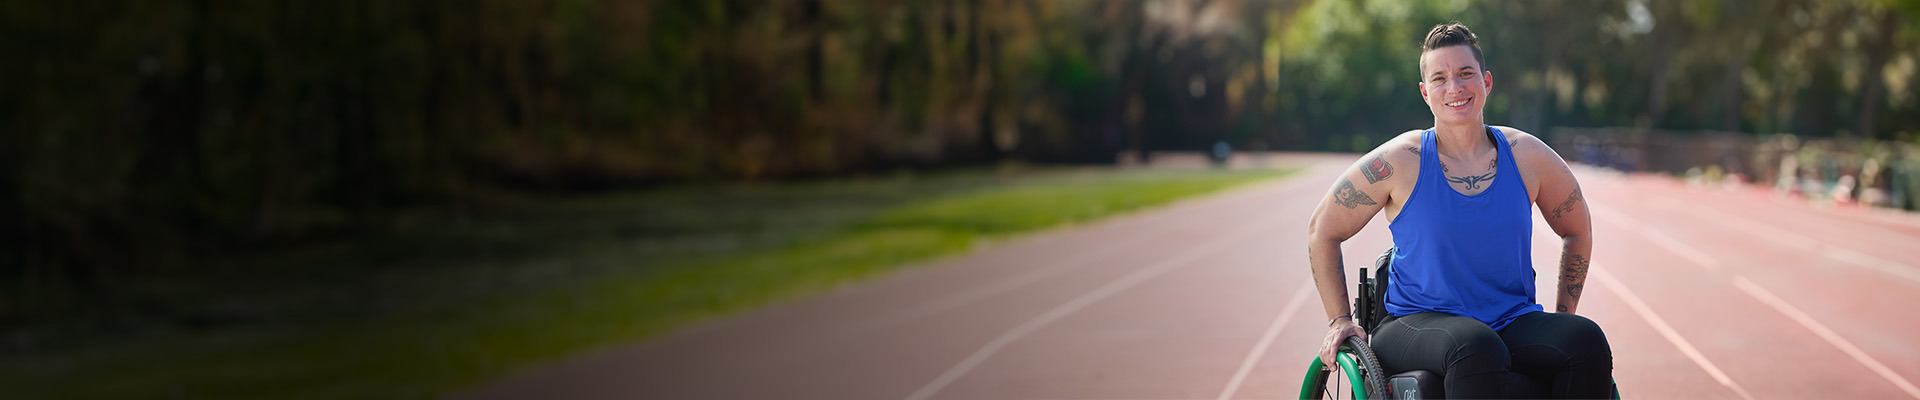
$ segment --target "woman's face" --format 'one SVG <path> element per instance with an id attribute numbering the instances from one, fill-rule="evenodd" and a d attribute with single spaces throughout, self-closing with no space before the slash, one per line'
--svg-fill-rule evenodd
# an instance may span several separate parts
<path id="1" fill-rule="evenodd" d="M 1481 123 L 1487 93 L 1491 87 L 1491 75 L 1482 69 L 1468 46 L 1450 46 L 1423 53 L 1421 65 L 1423 80 L 1420 86 L 1422 96 L 1439 124 L 1456 124 Z"/>

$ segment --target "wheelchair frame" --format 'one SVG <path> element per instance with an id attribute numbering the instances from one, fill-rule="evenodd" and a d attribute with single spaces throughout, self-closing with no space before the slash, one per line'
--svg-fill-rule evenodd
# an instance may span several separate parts
<path id="1" fill-rule="evenodd" d="M 1387 399 L 1394 398 L 1387 385 L 1384 371 L 1379 365 L 1369 343 L 1356 337 L 1347 337 L 1336 352 L 1336 365 L 1347 378 L 1353 398 L 1363 400 L 1372 398 Z M 1384 309 L 1384 298 L 1394 249 L 1390 248 L 1375 260 L 1372 277 L 1366 267 L 1361 267 L 1354 304 L 1354 321 L 1371 337 L 1387 315 Z M 1329 392 L 1323 390 L 1332 371 L 1315 356 L 1311 362 L 1302 383 L 1299 399 L 1316 399 Z M 1611 392 L 1611 397 L 1616 400 L 1621 399 L 1616 381 Z"/>

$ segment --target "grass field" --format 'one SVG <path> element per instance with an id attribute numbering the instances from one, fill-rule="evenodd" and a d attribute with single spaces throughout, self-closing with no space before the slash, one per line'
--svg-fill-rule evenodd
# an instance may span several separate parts
<path id="1" fill-rule="evenodd" d="M 692 323 L 823 290 L 943 256 L 954 255 L 1011 235 L 1091 220 L 1288 173 L 1284 171 L 1165 170 L 1011 167 L 798 182 L 701 184 L 583 198 L 544 201 L 427 222 L 391 233 L 231 257 L 220 274 L 154 281 L 145 295 L 167 314 L 201 323 L 161 324 L 67 348 L 0 360 L 0 387 L 21 398 L 416 398 L 439 396 L 535 364 L 592 349 L 652 337 Z"/>

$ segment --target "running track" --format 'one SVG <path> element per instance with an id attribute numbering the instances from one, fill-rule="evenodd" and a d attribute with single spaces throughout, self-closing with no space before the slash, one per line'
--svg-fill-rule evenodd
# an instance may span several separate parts
<path id="1" fill-rule="evenodd" d="M 1279 161 L 1309 168 L 1290 177 L 1150 211 L 1023 237 L 828 293 L 688 328 L 651 341 L 599 351 L 524 371 L 458 396 L 463 398 L 696 399 L 1291 399 L 1326 323 L 1305 265 L 1305 227 L 1311 210 L 1351 155 L 1285 155 Z M 1581 312 L 1604 326 L 1615 351 L 1617 383 L 1627 398 L 1920 398 L 1920 223 L 1906 215 L 1861 209 L 1819 209 L 1752 189 L 1694 188 L 1664 177 L 1622 175 L 1582 168 L 1577 171 L 1595 216 L 1596 249 Z M 1350 275 L 1390 245 L 1382 219 L 1344 245 Z M 1536 263 L 1541 293 L 1552 293 L 1559 239 L 1536 219 Z"/>

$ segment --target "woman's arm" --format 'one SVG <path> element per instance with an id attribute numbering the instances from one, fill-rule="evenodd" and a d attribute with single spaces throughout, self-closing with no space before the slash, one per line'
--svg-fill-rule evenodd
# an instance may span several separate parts
<path id="1" fill-rule="evenodd" d="M 1556 294 L 1556 312 L 1575 313 L 1584 290 L 1591 259 L 1593 243 L 1591 221 L 1587 203 L 1576 179 L 1564 160 L 1543 142 L 1531 135 L 1520 132 L 1514 136 L 1515 155 L 1525 155 L 1525 161 L 1516 161 L 1527 170 L 1522 174 L 1538 176 L 1538 191 L 1533 200 L 1551 229 L 1563 239 L 1562 253 L 1559 264 L 1559 276 Z"/>
<path id="2" fill-rule="evenodd" d="M 1364 331 L 1354 324 L 1351 315 L 1341 244 L 1357 233 L 1392 200 L 1393 188 L 1413 173 L 1411 169 L 1402 172 L 1403 166 L 1419 163 L 1417 149 L 1406 145 L 1400 140 L 1390 140 L 1349 167 L 1336 179 L 1315 210 L 1308 227 L 1308 261 L 1330 326 L 1321 350 L 1321 361 L 1330 363 L 1337 344 L 1348 336 L 1364 336 Z"/>
<path id="3" fill-rule="evenodd" d="M 1408 173 L 1400 171 L 1408 164 L 1417 164 L 1419 155 L 1415 152 L 1397 148 L 1400 140 L 1390 140 L 1349 167 L 1336 179 L 1315 210 L 1308 227 L 1308 248 L 1309 264 L 1321 296 L 1326 317 L 1330 319 L 1352 313 L 1348 301 L 1341 244 L 1359 232 L 1391 199 L 1393 188 Z"/>

